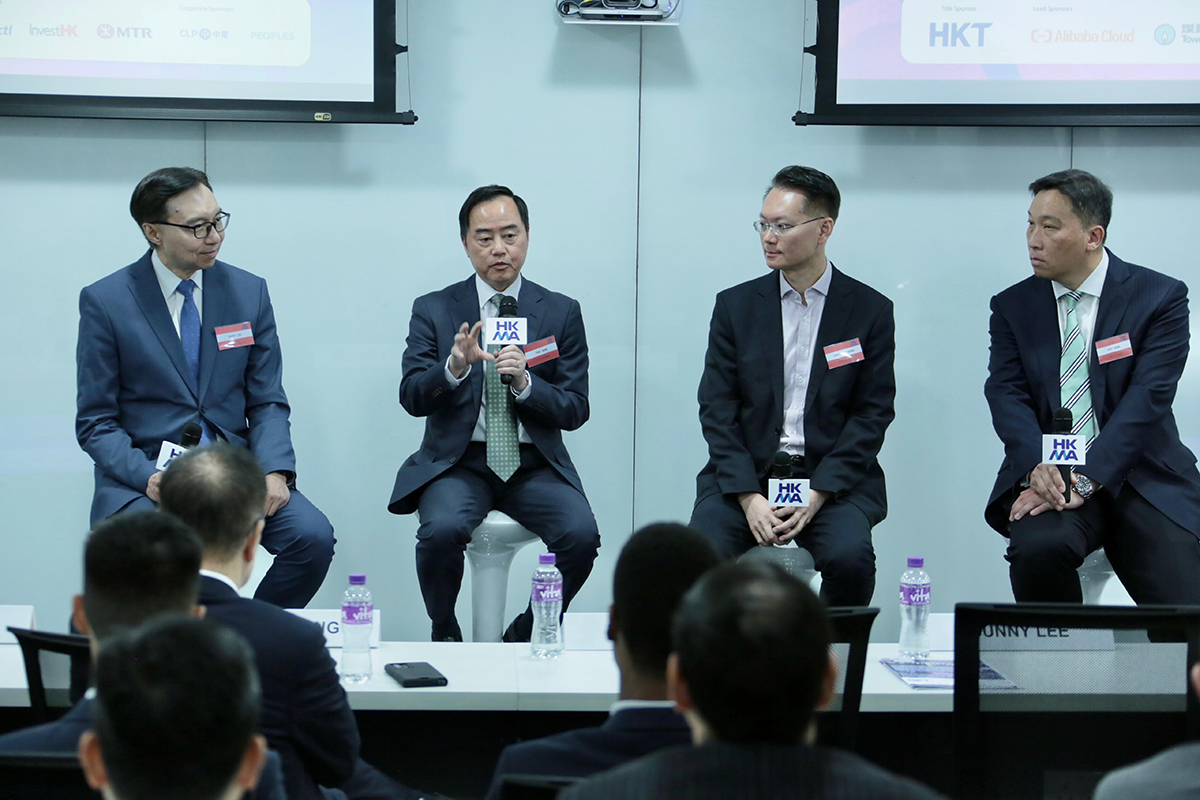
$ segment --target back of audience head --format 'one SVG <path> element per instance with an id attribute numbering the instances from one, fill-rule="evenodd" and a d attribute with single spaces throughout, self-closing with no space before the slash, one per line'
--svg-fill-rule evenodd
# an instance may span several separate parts
<path id="1" fill-rule="evenodd" d="M 671 620 L 684 595 L 700 576 L 720 562 L 720 557 L 709 541 L 700 533 L 680 523 L 655 523 L 641 528 L 632 535 L 622 549 L 615 566 L 609 635 L 614 642 L 622 672 L 631 669 L 646 679 L 664 682 L 671 645 Z"/>
<path id="2" fill-rule="evenodd" d="M 673 698 L 688 715 L 694 729 L 699 728 L 697 742 L 713 737 L 727 742 L 765 744 L 800 744 L 816 709 L 832 696 L 836 671 L 830 656 L 830 628 L 823 604 L 809 588 L 777 565 L 760 561 L 728 562 L 707 573 L 685 596 L 673 623 L 673 652 L 668 671 Z"/>
<path id="3" fill-rule="evenodd" d="M 183 520 L 195 530 L 203 543 L 205 560 L 230 561 L 246 550 L 251 560 L 262 531 L 266 498 L 265 474 L 248 449 L 221 442 L 201 448 L 195 448 L 175 459 L 165 471 L 159 487 L 161 508 Z"/>
<path id="4" fill-rule="evenodd" d="M 80 738 L 79 753 L 89 784 L 110 800 L 223 800 L 237 797 L 255 785 L 266 755 L 266 740 L 259 734 L 260 690 L 252 652 L 242 637 L 223 625 L 170 614 L 114 636 L 100 652 L 97 661 L 93 728 Z"/>
<path id="5" fill-rule="evenodd" d="M 195 533 L 182 521 L 158 511 L 131 511 L 117 514 L 98 524 L 86 541 L 84 556 L 84 592 L 75 597 L 74 621 L 77 628 L 91 635 L 96 642 L 102 642 L 125 629 L 138 625 L 158 614 L 169 612 L 195 612 L 198 593 L 201 544 Z"/>

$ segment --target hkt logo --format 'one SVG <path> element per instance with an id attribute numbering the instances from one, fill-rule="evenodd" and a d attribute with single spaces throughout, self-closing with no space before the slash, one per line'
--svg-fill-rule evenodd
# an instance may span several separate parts
<path id="1" fill-rule="evenodd" d="M 939 24 L 931 22 L 929 46 L 934 48 L 940 40 L 942 47 L 955 47 L 959 46 L 968 47 L 972 46 L 967 38 L 967 34 L 973 27 L 977 32 L 975 47 L 984 47 L 986 30 L 994 25 L 990 22 L 958 23 L 948 22 Z"/>
<path id="2" fill-rule="evenodd" d="M 1035 43 L 1048 43 L 1052 41 L 1053 37 L 1053 32 L 1050 30 L 1041 29 L 1031 31 L 1031 41 Z"/>
<path id="3" fill-rule="evenodd" d="M 114 38 L 152 39 L 152 29 L 148 28 L 126 27 L 118 28 L 108 24 L 101 24 L 96 31 L 99 38 L 107 40 Z"/>
<path id="4" fill-rule="evenodd" d="M 29 28 L 29 35 L 34 36 L 68 38 L 78 38 L 77 25 L 68 25 L 64 24 L 54 27 L 38 27 L 31 24 Z"/>

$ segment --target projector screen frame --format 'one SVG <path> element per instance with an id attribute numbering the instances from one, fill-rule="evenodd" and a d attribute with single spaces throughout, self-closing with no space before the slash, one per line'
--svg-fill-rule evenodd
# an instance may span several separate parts
<path id="1" fill-rule="evenodd" d="M 286 122 L 320 124 L 341 123 L 390 124 L 414 124 L 418 118 L 412 110 L 397 110 L 396 105 L 397 75 L 396 56 L 408 52 L 408 45 L 396 43 L 397 4 L 409 0 L 373 0 L 374 100 L 366 102 L 195 99 L 6 93 L 0 93 L 0 116 L 198 121 Z"/>
<path id="2" fill-rule="evenodd" d="M 803 50 L 815 58 L 815 84 L 812 113 L 804 112 L 805 101 L 803 88 L 799 111 L 791 118 L 797 126 L 818 125 L 960 126 L 1125 127 L 1183 127 L 1200 126 L 1200 104 L 1159 104 L 1151 105 L 1107 104 L 1076 105 L 1008 104 L 868 104 L 840 105 L 837 101 L 838 24 L 841 0 L 815 0 L 817 16 L 815 44 Z"/>

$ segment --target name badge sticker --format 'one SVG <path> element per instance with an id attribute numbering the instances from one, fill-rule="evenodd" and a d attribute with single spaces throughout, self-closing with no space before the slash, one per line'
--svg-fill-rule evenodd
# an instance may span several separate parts
<path id="1" fill-rule="evenodd" d="M 559 350 L 554 336 L 553 336 L 530 343 L 525 347 L 525 351 L 527 359 L 527 367 L 531 367 L 554 359 L 559 357 Z"/>
<path id="2" fill-rule="evenodd" d="M 1103 365 L 1116 360 L 1130 357 L 1134 354 L 1128 333 L 1095 342 L 1099 364 Z"/>
<path id="3" fill-rule="evenodd" d="M 483 345 L 485 348 L 490 346 L 523 345 L 527 344 L 527 319 L 520 317 L 491 317 L 486 320 Z"/>
<path id="4" fill-rule="evenodd" d="M 773 478 L 769 479 L 768 492 L 770 499 L 770 504 L 775 507 L 809 507 L 809 489 L 810 481 L 806 479 L 779 479 Z"/>
<path id="5" fill-rule="evenodd" d="M 1082 435 L 1054 434 L 1043 434 L 1043 463 L 1055 465 L 1073 465 L 1077 466 L 1086 464 L 1086 437 Z"/>
<path id="6" fill-rule="evenodd" d="M 254 339 L 251 324 L 249 321 L 241 323 L 214 328 L 219 350 L 226 350 L 253 345 Z"/>
<path id="7" fill-rule="evenodd" d="M 864 352 L 858 338 L 830 345 L 823 348 L 829 370 L 865 360 Z"/>

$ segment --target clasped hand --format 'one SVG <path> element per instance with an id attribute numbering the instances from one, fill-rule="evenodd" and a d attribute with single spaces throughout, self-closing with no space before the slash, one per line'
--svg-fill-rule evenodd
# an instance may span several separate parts
<path id="1" fill-rule="evenodd" d="M 746 493 L 738 497 L 751 531 L 759 545 L 766 546 L 787 544 L 801 533 L 803 529 L 823 505 L 827 498 L 827 493 L 817 490 L 809 490 L 809 505 L 805 507 L 773 507 L 761 493 Z"/>
<path id="2" fill-rule="evenodd" d="M 1049 510 L 1060 511 L 1074 509 L 1083 505 L 1084 500 L 1072 489 L 1069 502 L 1064 501 L 1065 485 L 1057 467 L 1047 464 L 1040 464 L 1029 473 L 1030 486 L 1021 493 L 1011 507 L 1009 521 L 1016 521 L 1027 515 L 1036 516 Z M 1072 488 L 1078 480 L 1072 472 L 1071 476 Z"/>

